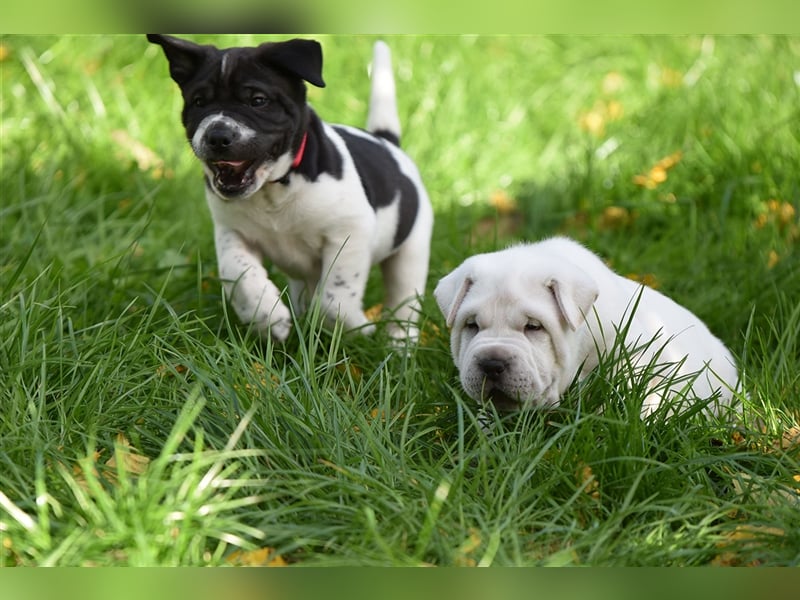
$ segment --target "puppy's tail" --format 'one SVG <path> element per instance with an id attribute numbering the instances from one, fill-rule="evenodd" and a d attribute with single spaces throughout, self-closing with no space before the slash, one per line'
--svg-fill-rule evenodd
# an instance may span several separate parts
<path id="1" fill-rule="evenodd" d="M 367 130 L 376 136 L 381 137 L 397 146 L 400 145 L 401 130 L 396 101 L 396 91 L 389 47 L 382 41 L 377 41 L 374 46 L 371 70 L 371 90 L 367 126 Z"/>

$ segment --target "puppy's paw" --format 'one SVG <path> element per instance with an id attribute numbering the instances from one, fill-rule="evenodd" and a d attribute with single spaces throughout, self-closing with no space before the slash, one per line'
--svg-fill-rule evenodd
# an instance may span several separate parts
<path id="1" fill-rule="evenodd" d="M 282 302 L 278 301 L 274 305 L 267 309 L 262 311 L 258 311 L 251 322 L 252 327 L 264 339 L 270 338 L 278 342 L 283 342 L 288 338 L 292 325 L 291 312 Z"/>
<path id="2" fill-rule="evenodd" d="M 236 314 L 242 323 L 249 326 L 263 339 L 272 339 L 279 342 L 285 341 L 291 329 L 292 321 L 291 312 L 281 300 L 281 292 L 267 277 L 262 267 L 260 271 L 256 269 L 234 274 L 236 276 L 227 278 L 236 280 L 234 284 L 226 283 L 226 294 Z"/>
<path id="3" fill-rule="evenodd" d="M 356 332 L 363 335 L 373 335 L 376 330 L 376 325 L 368 321 L 367 324 L 360 326 L 356 329 Z"/>
<path id="4" fill-rule="evenodd" d="M 327 309 L 326 320 L 327 324 L 331 326 L 338 321 L 342 325 L 345 332 L 363 335 L 372 335 L 376 329 L 376 325 L 361 311 L 360 307 L 350 307 L 349 311 Z"/>
<path id="5" fill-rule="evenodd" d="M 387 325 L 387 332 L 392 339 L 393 342 L 400 344 L 407 342 L 416 342 L 419 338 L 419 330 L 417 326 L 412 323 L 392 322 Z"/>
<path id="6" fill-rule="evenodd" d="M 371 321 L 365 318 L 358 319 L 350 317 L 348 318 L 343 318 L 339 318 L 343 326 L 344 331 L 349 334 L 365 335 L 369 336 L 374 334 L 376 330 L 376 325 Z M 329 323 L 333 321 L 332 317 L 329 321 Z"/>

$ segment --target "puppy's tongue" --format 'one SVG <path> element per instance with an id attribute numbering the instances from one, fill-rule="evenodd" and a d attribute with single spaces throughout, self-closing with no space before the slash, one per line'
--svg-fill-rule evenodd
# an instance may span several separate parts
<path id="1" fill-rule="evenodd" d="M 214 165 L 218 167 L 229 168 L 235 171 L 241 170 L 246 166 L 248 161 L 215 161 Z"/>
<path id="2" fill-rule="evenodd" d="M 223 179 L 228 179 L 242 177 L 251 163 L 250 161 L 214 161 L 213 164 L 219 177 Z"/>
<path id="3" fill-rule="evenodd" d="M 227 188 L 234 188 L 244 186 L 248 177 L 248 169 L 253 161 L 214 161 L 213 166 L 216 173 L 215 177 L 218 184 Z"/>

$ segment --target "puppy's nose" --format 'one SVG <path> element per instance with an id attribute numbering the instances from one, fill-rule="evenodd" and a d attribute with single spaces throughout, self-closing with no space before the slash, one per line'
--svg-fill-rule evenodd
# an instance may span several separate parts
<path id="1" fill-rule="evenodd" d="M 229 147 L 236 141 L 236 134 L 229 129 L 224 127 L 212 127 L 206 132 L 205 139 L 206 142 L 210 148 L 217 150 Z"/>
<path id="2" fill-rule="evenodd" d="M 508 366 L 508 362 L 504 360 L 492 358 L 487 358 L 479 361 L 478 365 L 488 379 L 495 381 L 500 378 Z"/>

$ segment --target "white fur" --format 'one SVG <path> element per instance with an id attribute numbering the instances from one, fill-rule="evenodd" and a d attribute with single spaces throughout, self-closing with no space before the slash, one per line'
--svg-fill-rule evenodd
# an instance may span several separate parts
<path id="1" fill-rule="evenodd" d="M 205 153 L 205 147 L 203 140 L 208 129 L 212 126 L 218 124 L 223 125 L 230 130 L 237 133 L 242 140 L 249 140 L 255 137 L 258 132 L 240 123 L 234 119 L 221 113 L 210 115 L 203 119 L 191 139 L 191 145 L 194 152 L 201 160 L 206 158 Z"/>
<path id="2" fill-rule="evenodd" d="M 659 365 L 659 373 L 648 382 L 650 391 L 640 411 L 644 417 L 678 394 L 705 399 L 719 393 L 717 407 L 730 403 L 739 376 L 731 353 L 695 315 L 659 292 L 614 273 L 595 254 L 571 239 L 557 237 L 533 244 L 515 246 L 502 251 L 472 256 L 439 282 L 434 293 L 451 329 L 451 349 L 465 392 L 478 401 L 494 388 L 501 392 L 499 403 L 521 408 L 557 406 L 563 393 L 577 375 L 580 380 L 596 367 L 601 356 L 612 350 L 618 329 L 630 326 L 624 341 L 639 368 L 644 368 L 652 361 Z M 487 378 L 486 365 L 503 372 Z"/>
<path id="3" fill-rule="evenodd" d="M 401 133 L 401 129 L 396 102 L 396 92 L 389 47 L 383 41 L 377 41 L 374 46 L 371 70 L 371 87 L 370 106 L 367 121 L 367 130 L 372 131 L 384 130 L 393 132 L 399 138 Z"/>
<path id="4" fill-rule="evenodd" d="M 376 211 L 370 206 L 345 143 L 332 127 L 326 124 L 323 132 L 336 146 L 343 159 L 343 175 L 340 181 L 324 174 L 314 183 L 291 171 L 288 184 L 271 183 L 289 170 L 292 156 L 280 157 L 276 163 L 263 165 L 248 196 L 230 201 L 207 189 L 207 200 L 214 223 L 219 272 L 227 295 L 237 315 L 261 334 L 283 342 L 290 331 L 290 313 L 263 265 L 265 258 L 291 278 L 289 289 L 295 310 L 302 312 L 314 295 L 318 294 L 325 313 L 331 320 L 339 318 L 346 329 L 359 328 L 362 333 L 371 333 L 375 328 L 364 315 L 362 301 L 371 265 L 381 263 L 388 308 L 392 309 L 399 325 L 389 327 L 395 337 L 415 337 L 419 295 L 423 295 L 427 276 L 433 212 L 418 170 L 409 157 L 391 144 L 387 144 L 402 172 L 412 180 L 419 196 L 418 212 L 411 233 L 398 248 L 392 248 L 398 221 L 397 201 Z M 384 87 L 380 93 L 373 93 L 372 101 L 382 105 L 371 105 L 370 114 L 394 115 L 399 128 L 394 97 L 389 98 Z M 385 87 L 386 67 L 392 73 L 381 48 L 376 45 L 380 84 Z M 391 120 L 381 119 L 381 126 L 385 127 Z"/>

